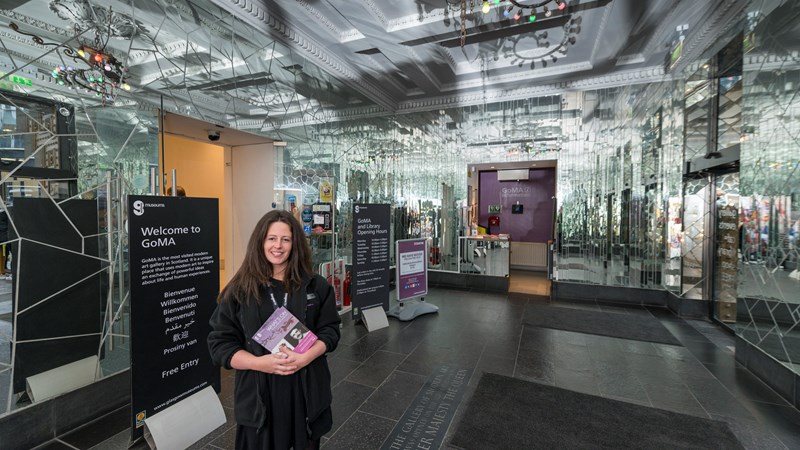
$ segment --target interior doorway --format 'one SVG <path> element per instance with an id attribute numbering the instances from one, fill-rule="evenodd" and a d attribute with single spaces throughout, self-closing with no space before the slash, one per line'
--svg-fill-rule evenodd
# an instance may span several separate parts
<path id="1" fill-rule="evenodd" d="M 244 254 L 244 247 L 257 220 L 270 209 L 274 195 L 275 151 L 274 141 L 266 137 L 223 127 L 199 120 L 170 113 L 165 113 L 159 143 L 160 181 L 159 194 L 164 195 L 173 184 L 182 187 L 188 197 L 216 198 L 219 202 L 220 282 L 221 289 L 234 274 Z"/>
<path id="2" fill-rule="evenodd" d="M 168 196 L 173 185 L 177 187 L 178 192 L 185 192 L 187 197 L 214 198 L 219 201 L 219 224 L 220 286 L 224 286 L 227 279 L 224 262 L 226 227 L 224 210 L 226 199 L 224 185 L 224 147 L 207 142 L 202 142 L 184 137 L 167 134 L 162 142 L 164 146 L 162 154 L 162 167 L 161 173 L 166 175 L 164 184 L 167 188 L 163 190 Z"/>
<path id="3" fill-rule="evenodd" d="M 511 269 L 509 280 L 509 293 L 518 293 L 541 296 L 550 296 L 551 288 L 551 281 L 548 277 L 547 272 L 515 269 Z"/>

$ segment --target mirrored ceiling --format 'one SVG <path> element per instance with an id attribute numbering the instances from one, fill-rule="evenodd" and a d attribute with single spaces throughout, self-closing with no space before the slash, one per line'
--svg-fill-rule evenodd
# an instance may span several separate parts
<path id="1" fill-rule="evenodd" d="M 438 115 L 440 111 L 554 95 L 569 91 L 664 78 L 664 57 L 670 44 L 681 38 L 693 49 L 713 31 L 708 26 L 724 27 L 734 7 L 719 8 L 681 0 L 646 2 L 631 0 L 517 1 L 518 9 L 506 0 L 490 3 L 487 13 L 478 0 L 417 0 L 410 2 L 255 0 L 134 0 L 99 2 L 84 0 L 3 0 L 0 4 L 0 71 L 23 79 L 13 90 L 92 107 L 109 104 L 147 109 L 163 108 L 207 121 L 274 137 L 288 128 L 400 114 Z M 100 69 L 85 77 L 86 63 L 98 53 L 103 57 Z M 83 85 L 72 82 L 76 71 L 85 79 Z M 98 91 L 85 85 L 93 83 L 104 87 Z M 107 88 L 111 81 L 120 85 Z"/>
<path id="2" fill-rule="evenodd" d="M 17 92 L 95 107 L 110 104 L 148 109 L 160 108 L 163 94 L 164 108 L 211 122 L 255 131 L 270 130 L 304 115 L 324 122 L 329 110 L 375 106 L 370 101 L 270 37 L 266 32 L 244 23 L 224 7 L 205 0 L 178 1 L 162 0 L 144 0 L 98 3 L 85 0 L 62 0 L 40 1 L 9 0 L 2 2 L 0 13 L 0 36 L 4 51 L 0 53 L 0 70 L 20 81 L 12 87 Z M 95 56 L 104 58 L 95 71 L 89 70 Z"/>

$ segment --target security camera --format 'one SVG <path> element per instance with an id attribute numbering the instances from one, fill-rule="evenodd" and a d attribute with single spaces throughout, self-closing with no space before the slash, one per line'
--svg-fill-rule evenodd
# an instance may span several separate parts
<path id="1" fill-rule="evenodd" d="M 220 132 L 215 130 L 212 130 L 208 131 L 208 139 L 211 141 L 218 141 L 220 138 Z"/>

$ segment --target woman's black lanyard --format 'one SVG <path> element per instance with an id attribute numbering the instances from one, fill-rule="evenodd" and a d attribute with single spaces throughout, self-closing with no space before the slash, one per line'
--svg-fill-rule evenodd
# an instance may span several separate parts
<path id="1" fill-rule="evenodd" d="M 278 304 L 276 300 L 271 285 L 269 288 L 269 294 L 275 310 L 279 308 Z M 283 305 L 284 309 L 287 305 L 288 301 L 288 293 L 287 291 L 284 295 L 282 307 Z"/>

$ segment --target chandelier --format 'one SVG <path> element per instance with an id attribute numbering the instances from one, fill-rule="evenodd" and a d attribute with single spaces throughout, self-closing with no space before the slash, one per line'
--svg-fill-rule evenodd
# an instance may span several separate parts
<path id="1" fill-rule="evenodd" d="M 31 37 L 35 43 L 44 46 L 51 46 L 58 50 L 71 61 L 52 68 L 51 75 L 54 81 L 59 85 L 93 94 L 101 100 L 102 104 L 113 103 L 120 90 L 130 91 L 131 87 L 125 80 L 127 76 L 128 68 L 106 50 L 110 37 L 114 34 L 112 27 L 114 20 L 114 15 L 109 7 L 108 13 L 103 15 L 107 18 L 108 25 L 93 25 L 94 37 L 93 41 L 89 43 L 79 41 L 79 45 L 75 47 L 71 46 L 68 41 L 64 43 L 50 43 L 34 34 L 21 31 L 17 23 L 11 22 L 8 26 L 16 32 Z M 75 28 L 76 37 L 85 34 L 76 23 Z"/>
<path id="2" fill-rule="evenodd" d="M 511 18 L 518 23 L 524 16 L 528 22 L 532 23 L 536 21 L 538 17 L 543 16 L 550 19 L 554 11 L 563 11 L 567 6 L 567 0 L 541 0 L 528 4 L 520 0 L 483 0 L 481 10 L 485 14 L 489 14 L 494 6 L 502 6 L 502 13 L 505 18 Z M 474 11 L 474 8 L 476 0 L 460 0 L 461 14 L 460 30 L 461 46 L 463 48 L 466 42 L 467 35 L 466 26 L 467 8 L 469 3 L 469 10 L 471 15 Z"/>
<path id="3" fill-rule="evenodd" d="M 563 11 L 566 7 L 566 0 L 551 0 L 541 1 L 528 5 L 523 4 L 519 1 L 515 0 L 491 0 L 496 5 L 503 3 L 508 3 L 508 6 L 504 6 L 503 13 L 504 17 L 511 17 L 516 7 L 516 12 L 513 16 L 514 20 L 519 20 L 526 15 L 529 22 L 534 22 L 537 18 L 537 12 L 541 7 L 541 14 L 546 17 L 551 17 L 553 10 Z M 485 15 L 492 9 L 489 1 L 485 0 L 482 7 L 482 11 Z M 548 6 L 551 2 L 553 5 Z"/>

